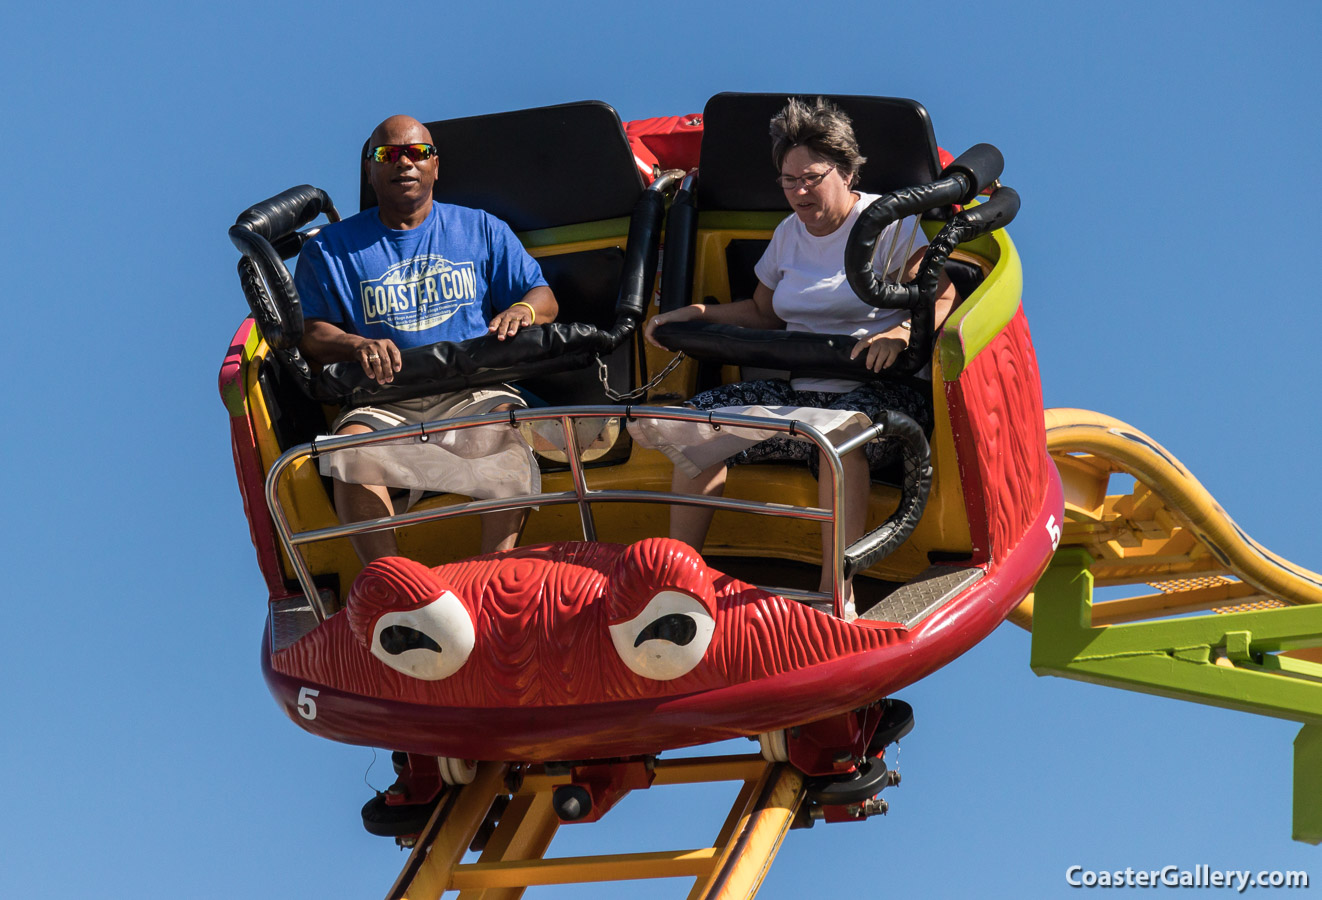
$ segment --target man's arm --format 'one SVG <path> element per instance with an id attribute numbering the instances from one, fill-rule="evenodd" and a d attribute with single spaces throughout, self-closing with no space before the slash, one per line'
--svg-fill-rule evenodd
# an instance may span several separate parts
<path id="1" fill-rule="evenodd" d="M 535 324 L 546 324 L 554 321 L 558 313 L 558 304 L 549 286 L 541 285 L 530 290 L 519 300 L 506 309 L 496 314 L 491 321 L 488 332 L 494 333 L 500 341 L 516 333 L 520 328 Z"/>
<path id="2" fill-rule="evenodd" d="M 389 340 L 372 341 L 347 331 L 327 319 L 326 315 L 336 315 L 336 305 L 328 294 L 334 290 L 328 270 L 325 251 L 319 239 L 315 238 L 303 248 L 299 256 L 294 282 L 304 310 L 304 334 L 298 348 L 311 360 L 322 365 L 336 362 L 358 361 L 367 375 L 381 384 L 389 383 L 402 365 L 398 348 Z"/>
<path id="3" fill-rule="evenodd" d="M 321 319 L 306 319 L 300 349 L 313 361 L 323 364 L 345 361 L 357 361 L 367 375 L 382 385 L 390 383 L 403 366 L 399 348 L 390 339 L 370 339 L 346 331 L 337 325 Z M 531 290 L 519 301 L 493 319 L 488 331 L 502 340 L 534 321 L 541 323 L 553 322 L 558 312 L 558 305 L 549 287 L 539 286 Z"/>
<path id="4" fill-rule="evenodd" d="M 368 376 L 383 385 L 392 382 L 394 375 L 402 368 L 402 358 L 396 345 L 389 339 L 369 339 L 346 331 L 336 325 L 325 320 L 312 318 L 305 320 L 304 333 L 299 349 L 311 359 L 321 364 L 348 361 L 357 361 Z"/>

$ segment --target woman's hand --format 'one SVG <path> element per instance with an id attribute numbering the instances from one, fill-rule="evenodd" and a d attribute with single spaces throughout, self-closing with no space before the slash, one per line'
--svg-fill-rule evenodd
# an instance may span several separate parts
<path id="1" fill-rule="evenodd" d="M 669 323 L 694 320 L 703 318 L 705 311 L 705 306 L 701 304 L 693 304 L 669 312 L 657 314 L 649 319 L 645 325 L 644 336 L 647 342 L 660 349 L 669 350 L 654 338 L 654 331 L 658 326 Z"/>
<path id="2" fill-rule="evenodd" d="M 870 336 L 859 341 L 852 349 L 850 355 L 851 360 L 857 358 L 862 354 L 866 354 L 865 362 L 869 371 L 878 372 L 892 365 L 898 358 L 901 352 L 907 348 L 909 331 L 900 328 L 894 328 L 889 331 Z"/>

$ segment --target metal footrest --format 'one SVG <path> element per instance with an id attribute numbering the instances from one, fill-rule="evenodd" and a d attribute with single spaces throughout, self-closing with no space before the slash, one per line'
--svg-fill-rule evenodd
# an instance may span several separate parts
<path id="1" fill-rule="evenodd" d="M 898 588 L 863 614 L 860 618 L 874 621 L 897 622 L 908 628 L 914 627 L 934 611 L 956 596 L 983 576 L 983 570 L 975 567 L 932 566 L 922 572 L 912 581 Z"/>
<path id="2" fill-rule="evenodd" d="M 269 614 L 271 629 L 272 652 L 277 652 L 288 647 L 310 632 L 318 623 L 317 616 L 305 597 L 301 596 L 273 601 L 270 605 Z"/>

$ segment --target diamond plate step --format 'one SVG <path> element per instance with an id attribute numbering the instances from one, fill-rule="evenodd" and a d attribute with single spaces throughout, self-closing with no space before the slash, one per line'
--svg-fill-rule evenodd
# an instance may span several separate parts
<path id="1" fill-rule="evenodd" d="M 272 645 L 272 652 L 277 652 L 286 648 L 300 639 L 316 627 L 318 623 L 312 607 L 303 596 L 274 601 L 270 605 L 270 614 Z"/>
<path id="2" fill-rule="evenodd" d="M 902 585 L 859 617 L 875 621 L 897 622 L 911 629 L 945 603 L 979 580 L 984 574 L 983 570 L 975 567 L 931 566 L 907 584 Z"/>

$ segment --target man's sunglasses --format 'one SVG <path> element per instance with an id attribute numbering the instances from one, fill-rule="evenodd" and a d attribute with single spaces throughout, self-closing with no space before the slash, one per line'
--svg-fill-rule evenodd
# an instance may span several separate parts
<path id="1" fill-rule="evenodd" d="M 402 155 L 407 156 L 411 161 L 416 162 L 432 158 L 436 153 L 435 145 L 428 143 L 399 144 L 377 146 L 369 149 L 367 159 L 380 163 L 392 164 L 397 162 Z"/>

